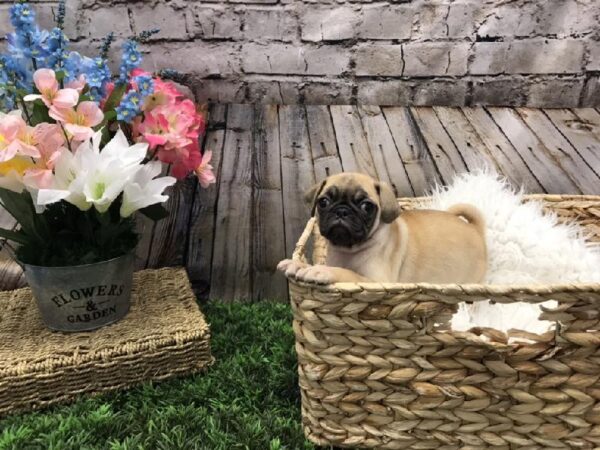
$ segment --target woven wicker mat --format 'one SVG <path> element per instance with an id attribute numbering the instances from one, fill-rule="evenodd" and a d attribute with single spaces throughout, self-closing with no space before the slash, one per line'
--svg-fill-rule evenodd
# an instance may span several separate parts
<path id="1" fill-rule="evenodd" d="M 158 380 L 199 371 L 212 363 L 209 341 L 209 327 L 197 305 L 185 269 L 144 270 L 135 274 L 130 313 L 121 321 L 92 332 L 66 333 L 50 331 L 43 324 L 29 289 L 0 292 L 0 416 L 11 412 L 35 409 L 60 402 L 69 401 L 82 394 L 94 394 L 127 387 L 147 380 Z"/>

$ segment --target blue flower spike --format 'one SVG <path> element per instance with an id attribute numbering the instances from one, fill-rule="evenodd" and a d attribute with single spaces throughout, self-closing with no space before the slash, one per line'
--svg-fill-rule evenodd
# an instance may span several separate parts
<path id="1" fill-rule="evenodd" d="M 139 67 L 140 63 L 141 65 L 142 57 L 140 51 L 139 51 L 137 42 L 133 40 L 126 40 L 122 46 L 123 52 L 121 60 L 120 71 L 120 77 L 119 79 L 121 83 L 127 82 L 131 71 Z"/>
<path id="2" fill-rule="evenodd" d="M 131 90 L 127 92 L 116 109 L 117 115 L 117 120 L 123 121 L 127 123 L 131 123 L 136 116 L 140 113 L 143 102 L 143 98 L 136 90 Z"/>

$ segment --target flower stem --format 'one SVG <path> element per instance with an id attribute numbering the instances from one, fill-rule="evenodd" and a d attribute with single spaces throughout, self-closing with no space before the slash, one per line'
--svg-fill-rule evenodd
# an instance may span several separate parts
<path id="1" fill-rule="evenodd" d="M 23 111 L 24 112 L 27 119 L 29 125 L 32 126 L 34 125 L 31 122 L 31 117 L 27 108 L 24 100 L 23 97 L 18 97 L 18 100 L 21 104 Z"/>
<path id="2" fill-rule="evenodd" d="M 158 146 L 153 152 L 142 161 L 142 164 L 145 164 L 153 160 L 155 157 L 158 151 Z"/>
<path id="3" fill-rule="evenodd" d="M 70 140 L 69 141 L 68 135 L 62 123 L 58 122 L 62 130 L 66 140 L 69 151 L 71 151 L 71 153 L 73 153 Z"/>

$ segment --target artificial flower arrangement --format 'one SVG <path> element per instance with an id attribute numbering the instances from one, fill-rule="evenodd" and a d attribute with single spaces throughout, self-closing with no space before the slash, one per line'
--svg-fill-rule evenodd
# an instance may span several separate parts
<path id="1" fill-rule="evenodd" d="M 97 57 L 87 57 L 68 49 L 69 42 L 63 31 L 65 8 L 64 1 L 59 3 L 55 28 L 49 31 L 37 28 L 34 12 L 27 3 L 15 3 L 10 10 L 10 20 L 15 30 L 8 35 L 8 53 L 0 55 L 0 203 L 17 220 L 18 228 L 14 230 L 0 229 L 0 236 L 16 243 L 16 259 L 24 263 L 41 266 L 71 266 L 105 261 L 131 251 L 138 244 L 132 215 L 136 210 L 157 221 L 167 214 L 161 204 L 169 198 L 164 192 L 167 187 L 195 172 L 201 185 L 205 187 L 214 182 L 209 152 L 202 154 L 199 141 L 204 131 L 205 121 L 193 102 L 182 95 L 174 83 L 139 69 L 142 58 L 138 45 L 158 30 L 146 32 L 124 42 L 118 75 L 112 75 L 107 59 L 113 36 L 106 37 Z"/>

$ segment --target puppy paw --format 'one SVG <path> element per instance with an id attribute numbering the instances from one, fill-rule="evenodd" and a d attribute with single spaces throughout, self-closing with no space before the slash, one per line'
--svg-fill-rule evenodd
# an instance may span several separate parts
<path id="1" fill-rule="evenodd" d="M 278 264 L 277 269 L 285 274 L 285 276 L 291 278 L 295 278 L 298 271 L 308 266 L 306 265 L 308 264 L 288 259 L 282 261 Z"/>
<path id="2" fill-rule="evenodd" d="M 297 271 L 295 277 L 297 280 L 302 281 L 309 283 L 324 285 L 331 284 L 336 282 L 336 277 L 334 271 L 329 267 L 322 265 L 317 265 L 313 266 L 308 266 Z"/>

